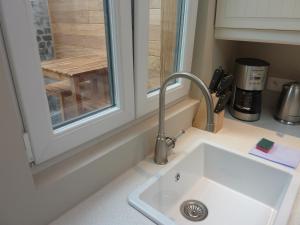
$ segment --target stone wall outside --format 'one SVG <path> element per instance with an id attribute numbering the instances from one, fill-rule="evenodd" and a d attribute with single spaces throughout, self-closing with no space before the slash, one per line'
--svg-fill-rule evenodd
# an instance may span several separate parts
<path id="1" fill-rule="evenodd" d="M 34 25 L 36 29 L 36 37 L 38 45 L 40 57 L 41 61 L 52 59 L 54 56 L 53 40 L 51 32 L 51 26 L 50 19 L 48 11 L 48 0 L 30 0 L 30 1 L 32 8 L 34 23 Z"/>

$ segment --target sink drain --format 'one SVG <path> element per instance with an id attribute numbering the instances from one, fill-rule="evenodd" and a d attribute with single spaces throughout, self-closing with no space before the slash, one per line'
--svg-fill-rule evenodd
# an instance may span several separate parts
<path id="1" fill-rule="evenodd" d="M 182 203 L 180 207 L 181 214 L 187 219 L 191 221 L 201 221 L 205 219 L 206 218 L 208 214 L 208 210 L 206 206 L 201 202 L 196 200 L 187 200 Z"/>

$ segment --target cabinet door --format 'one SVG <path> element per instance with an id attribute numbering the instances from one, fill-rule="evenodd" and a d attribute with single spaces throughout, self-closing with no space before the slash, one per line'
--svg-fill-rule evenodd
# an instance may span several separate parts
<path id="1" fill-rule="evenodd" d="M 219 28 L 238 28 L 261 29 L 284 30 L 300 30 L 300 0 L 218 0 L 217 8 L 216 27 Z"/>

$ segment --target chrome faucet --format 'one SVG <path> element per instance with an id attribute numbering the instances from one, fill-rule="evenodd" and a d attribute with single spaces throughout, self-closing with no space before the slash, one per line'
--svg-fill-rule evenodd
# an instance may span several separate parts
<path id="1" fill-rule="evenodd" d="M 207 87 L 204 82 L 194 75 L 190 73 L 184 72 L 177 72 L 179 73 L 174 73 L 168 77 L 162 85 L 160 89 L 159 102 L 159 127 L 158 134 L 156 140 L 155 153 L 154 160 L 156 164 L 165 165 L 168 161 L 167 156 L 170 149 L 175 147 L 175 145 L 177 138 L 166 137 L 165 132 L 165 93 L 169 82 L 175 79 L 180 78 L 185 78 L 195 82 L 202 92 L 204 96 L 206 102 L 207 108 L 207 121 L 206 130 L 213 132 L 214 128 L 214 120 L 213 103 L 211 95 Z"/>

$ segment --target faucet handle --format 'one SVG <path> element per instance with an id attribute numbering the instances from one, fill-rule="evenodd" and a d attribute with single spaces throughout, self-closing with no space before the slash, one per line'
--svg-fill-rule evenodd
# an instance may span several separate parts
<path id="1" fill-rule="evenodd" d="M 170 137 L 166 137 L 166 143 L 169 148 L 174 148 L 175 146 L 175 144 L 178 138 L 185 133 L 185 130 L 182 129 L 177 135 L 176 133 L 176 136 L 172 138 Z"/>
<path id="2" fill-rule="evenodd" d="M 186 131 L 183 129 L 181 129 L 176 135 L 174 138 L 176 142 L 177 140 L 177 139 L 183 135 Z"/>

